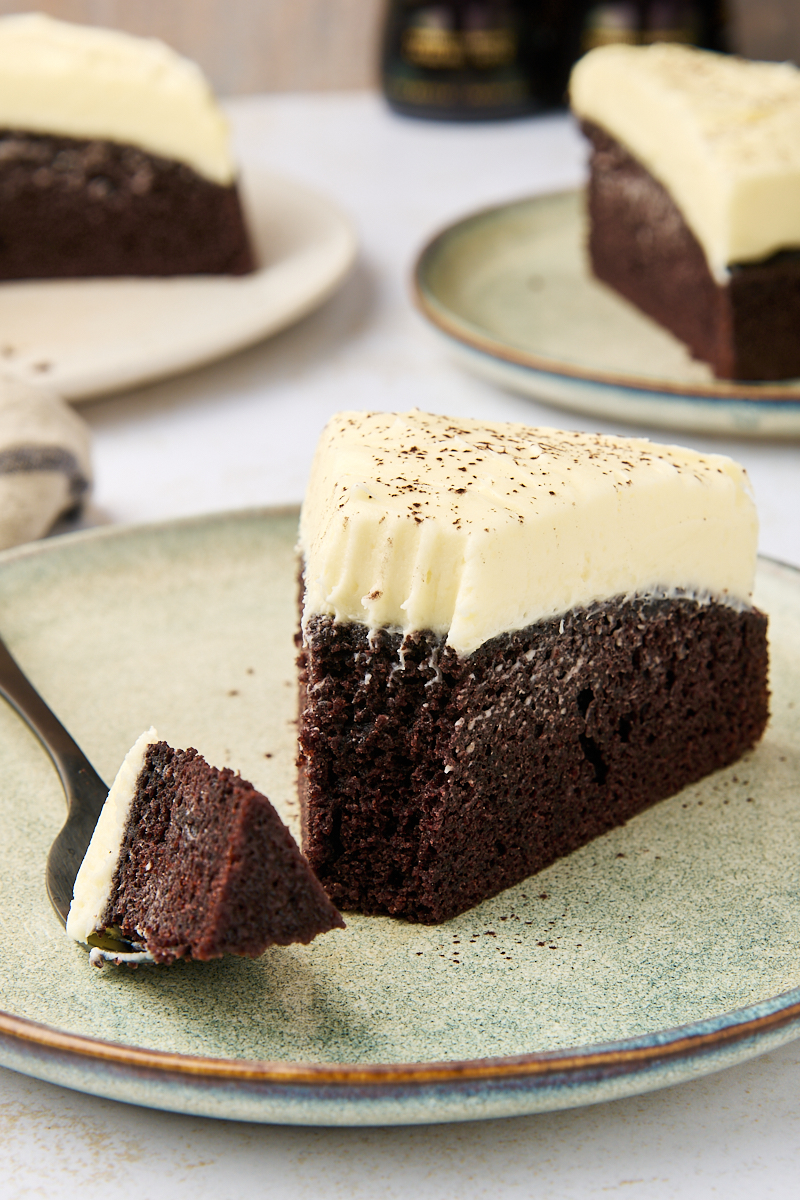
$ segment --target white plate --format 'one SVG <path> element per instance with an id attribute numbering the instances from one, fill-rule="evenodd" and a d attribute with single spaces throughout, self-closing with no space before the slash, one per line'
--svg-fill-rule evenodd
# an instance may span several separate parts
<path id="1" fill-rule="evenodd" d="M 691 358 L 684 344 L 590 275 L 585 253 L 585 220 L 581 193 L 571 192 L 534 197 L 470 215 L 437 235 L 422 252 L 415 271 L 416 302 L 460 363 L 498 384 L 558 406 L 594 416 L 670 429 L 761 437 L 797 437 L 800 433 L 800 380 L 762 384 L 736 384 L 715 379 L 707 365 Z"/>
<path id="2" fill-rule="evenodd" d="M 260 268 L 248 276 L 186 276 L 164 279 L 97 279 L 11 282 L 0 285 L 0 373 L 15 379 L 49 384 L 73 402 L 139 385 L 195 367 L 232 353 L 283 329 L 321 304 L 341 283 L 353 265 L 357 242 L 350 221 L 328 200 L 291 181 L 262 172 L 245 171 L 242 181 L 243 200 Z"/>

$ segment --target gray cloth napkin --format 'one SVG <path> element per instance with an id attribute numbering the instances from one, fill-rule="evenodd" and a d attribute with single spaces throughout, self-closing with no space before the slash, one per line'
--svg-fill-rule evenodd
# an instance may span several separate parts
<path id="1" fill-rule="evenodd" d="M 77 507 L 91 486 L 90 433 L 86 424 L 58 395 L 45 389 L 0 378 L 0 550 L 44 536 L 59 516 Z"/>

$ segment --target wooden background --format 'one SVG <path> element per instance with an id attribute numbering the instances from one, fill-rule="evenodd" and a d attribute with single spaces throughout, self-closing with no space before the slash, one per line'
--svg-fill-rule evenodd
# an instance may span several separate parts
<path id="1" fill-rule="evenodd" d="M 137 34 L 158 36 L 200 63 L 221 95 L 271 91 L 356 89 L 376 86 L 379 37 L 386 0 L 35 0 L 31 3 L 0 0 L 0 13 L 40 10 L 66 19 L 121 28 Z M 736 48 L 752 57 L 800 60 L 800 0 L 727 0 Z"/>
<path id="2" fill-rule="evenodd" d="M 31 3 L 0 0 L 0 14 L 40 10 L 65 19 L 120 28 L 136 34 L 157 36 L 201 64 L 219 94 L 227 95 L 266 91 L 355 89 L 373 86 L 377 77 L 377 54 L 385 0 L 35 0 Z"/>

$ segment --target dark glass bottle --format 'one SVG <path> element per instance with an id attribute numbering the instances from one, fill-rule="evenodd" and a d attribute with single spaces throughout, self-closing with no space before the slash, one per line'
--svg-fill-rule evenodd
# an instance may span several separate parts
<path id="1" fill-rule="evenodd" d="M 616 0 L 609 3 L 590 3 L 585 6 L 580 50 L 584 52 L 597 46 L 618 42 L 637 44 L 648 44 L 665 41 L 696 45 L 707 49 L 727 50 L 725 13 L 720 0 Z"/>
<path id="2" fill-rule="evenodd" d="M 682 41 L 714 49 L 725 49 L 721 0 L 619 0 L 615 3 L 598 3 L 591 0 L 390 0 L 386 21 L 382 65 L 383 90 L 390 106 L 402 114 L 439 119 L 472 120 L 513 117 L 565 104 L 570 68 L 581 54 L 597 45 L 626 41 L 640 44 L 660 40 Z"/>
<path id="3" fill-rule="evenodd" d="M 393 0 L 389 7 L 385 30 L 382 77 L 385 95 L 391 107 L 403 114 L 461 120 L 511 117 L 530 112 L 539 105 L 529 78 L 526 11 L 529 6 L 515 0 Z"/>

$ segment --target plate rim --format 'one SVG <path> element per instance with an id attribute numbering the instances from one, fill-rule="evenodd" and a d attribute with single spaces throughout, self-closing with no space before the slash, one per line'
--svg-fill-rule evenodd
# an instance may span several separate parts
<path id="1" fill-rule="evenodd" d="M 604 370 L 596 370 L 522 349 L 492 336 L 458 315 L 441 300 L 430 284 L 430 269 L 449 242 L 476 226 L 506 214 L 516 208 L 526 208 L 538 203 L 581 196 L 583 188 L 551 190 L 480 208 L 447 224 L 431 236 L 418 253 L 412 271 L 412 299 L 418 311 L 440 332 L 472 350 L 494 359 L 543 374 L 633 393 L 652 393 L 656 397 L 674 397 L 723 405 L 732 402 L 763 407 L 765 403 L 783 408 L 800 406 L 800 378 L 795 382 L 793 393 L 787 394 L 788 385 L 773 383 L 741 383 L 719 380 L 708 383 L 682 384 L 678 382 Z"/>
<path id="2" fill-rule="evenodd" d="M 536 1090 L 555 1083 L 565 1087 L 617 1076 L 639 1076 L 646 1070 L 690 1061 L 748 1043 L 760 1042 L 794 1024 L 799 1027 L 791 1036 L 800 1036 L 800 985 L 746 1006 L 624 1039 L 527 1053 L 479 1058 L 382 1063 L 312 1062 L 215 1057 L 157 1050 L 75 1033 L 0 1009 L 0 1040 L 14 1044 L 19 1051 L 42 1051 L 50 1057 L 74 1061 L 163 1080 L 181 1080 L 186 1086 L 267 1085 L 287 1090 L 344 1087 L 356 1100 L 366 1087 L 372 1099 L 399 1089 L 416 1091 L 528 1080 Z M 100 526 L 26 544 L 0 552 L 0 566 L 69 549 L 72 545 L 164 533 L 207 523 L 284 518 L 299 514 L 298 505 L 248 507 L 126 525 Z M 794 576 L 800 583 L 800 567 L 764 555 L 758 562 Z"/>
<path id="3" fill-rule="evenodd" d="M 0 1035 L 19 1043 L 112 1067 L 122 1067 L 190 1080 L 204 1079 L 216 1083 L 233 1082 L 280 1085 L 287 1087 L 333 1085 L 376 1089 L 501 1081 L 507 1079 L 530 1079 L 543 1086 L 556 1077 L 564 1083 L 579 1082 L 587 1075 L 637 1074 L 647 1068 L 685 1061 L 768 1035 L 800 1021 L 800 986 L 758 1003 L 684 1025 L 656 1031 L 615 1042 L 605 1042 L 553 1050 L 475 1059 L 384 1063 L 324 1063 L 222 1058 L 155 1050 L 69 1032 L 0 1010 Z"/>

